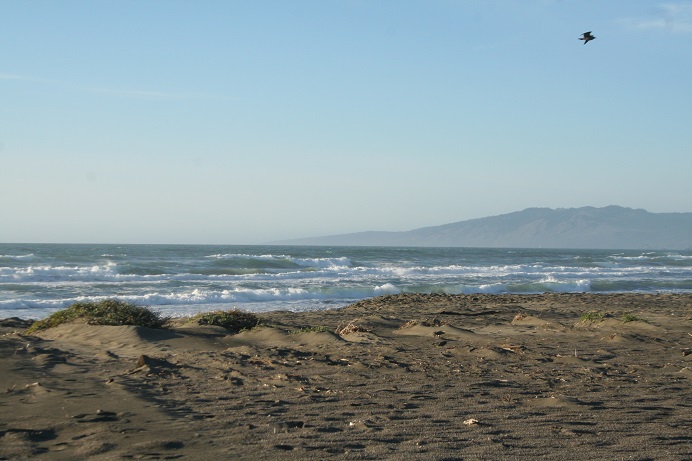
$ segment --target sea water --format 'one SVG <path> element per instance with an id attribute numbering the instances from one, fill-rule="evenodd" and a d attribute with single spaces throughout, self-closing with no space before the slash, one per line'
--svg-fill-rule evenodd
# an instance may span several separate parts
<path id="1" fill-rule="evenodd" d="M 481 293 L 612 292 L 692 292 L 692 251 L 668 251 L 436 248 L 345 247 L 267 246 L 4 244 L 0 244 L 0 317 L 42 318 L 75 302 L 113 298 L 148 306 L 171 316 L 188 315 L 209 310 L 237 308 L 255 312 L 275 310 L 303 311 L 345 306 L 362 299 L 381 295 L 413 292 L 463 294 Z"/>

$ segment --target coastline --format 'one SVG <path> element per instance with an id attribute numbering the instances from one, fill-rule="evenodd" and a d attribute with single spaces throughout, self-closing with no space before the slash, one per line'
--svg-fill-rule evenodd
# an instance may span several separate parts
<path id="1" fill-rule="evenodd" d="M 303 247 L 160 245 L 44 245 L 10 246 L 0 244 L 0 317 L 44 318 L 77 302 L 94 302 L 115 298 L 130 303 L 147 306 L 169 316 L 189 316 L 201 312 L 235 307 L 257 313 L 279 310 L 308 311 L 340 307 L 374 296 L 404 293 L 504 294 L 569 293 L 614 293 L 627 292 L 650 293 L 692 293 L 692 251 L 574 250 L 537 249 L 344 247 Z"/>
<path id="2" fill-rule="evenodd" d="M 368 299 L 340 309 L 302 312 L 270 312 L 259 314 L 268 325 L 229 336 L 219 327 L 179 324 L 169 331 L 127 326 L 62 325 L 30 337 L 19 334 L 27 324 L 17 320 L 4 321 L 0 331 L 3 400 L 0 422 L 0 458 L 57 460 L 84 457 L 97 460 L 132 458 L 165 459 L 376 459 L 683 459 L 691 456 L 692 334 L 692 294 L 554 294 L 534 295 L 391 295 Z M 597 320 L 581 320 L 591 310 L 605 315 Z"/>

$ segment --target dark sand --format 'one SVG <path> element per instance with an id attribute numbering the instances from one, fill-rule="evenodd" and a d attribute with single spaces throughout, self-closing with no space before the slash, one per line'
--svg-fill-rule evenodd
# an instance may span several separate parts
<path id="1" fill-rule="evenodd" d="M 446 460 L 456 459 L 659 460 L 692 460 L 692 295 L 592 294 L 550 294 L 530 296 L 506 295 L 497 296 L 397 295 L 367 300 L 339 310 L 303 313 L 276 312 L 261 315 L 271 325 L 230 336 L 218 327 L 180 326 L 170 331 L 124 326 L 64 325 L 31 337 L 19 334 L 27 325 L 17 320 L 4 321 L 0 341 L 0 459 L 72 460 L 159 459 L 203 460 L 228 459 L 339 459 Z M 601 322 L 581 322 L 579 317 L 592 309 L 612 314 Z M 647 320 L 624 323 L 620 318 L 625 311 Z M 329 331 L 299 331 L 306 326 L 325 326 Z M 334 334 L 336 327 L 350 325 L 351 333 Z"/>

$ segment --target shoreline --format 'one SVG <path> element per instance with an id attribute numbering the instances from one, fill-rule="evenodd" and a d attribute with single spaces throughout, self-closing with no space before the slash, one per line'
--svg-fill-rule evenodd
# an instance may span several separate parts
<path id="1" fill-rule="evenodd" d="M 238 459 L 565 459 L 683 459 L 691 456 L 692 374 L 692 294 L 634 294 L 553 293 L 534 295 L 486 295 L 402 294 L 367 299 L 339 309 L 302 312 L 273 311 L 258 314 L 268 325 L 228 336 L 221 327 L 178 324 L 168 331 L 129 326 L 62 325 L 30 336 L 19 335 L 21 324 L 2 324 L 0 340 L 1 386 L 4 391 L 0 421 L 0 458 L 61 460 L 83 457 L 98 460 L 132 458 L 205 460 L 223 457 Z M 579 319 L 592 310 L 605 315 L 596 321 Z"/>

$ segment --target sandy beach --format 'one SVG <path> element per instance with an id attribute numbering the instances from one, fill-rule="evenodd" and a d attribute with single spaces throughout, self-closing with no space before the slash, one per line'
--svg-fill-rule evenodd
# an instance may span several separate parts
<path id="1" fill-rule="evenodd" d="M 30 336 L 21 334 L 31 322 L 15 319 L 2 320 L 0 347 L 0 459 L 72 460 L 159 459 L 203 460 L 220 459 L 389 459 L 396 460 L 529 459 L 692 460 L 692 294 L 410 295 L 386 296 L 365 300 L 341 309 L 300 313 L 276 312 L 260 314 L 266 325 L 229 336 L 223 328 L 178 322 L 172 329 L 158 330 L 129 326 L 62 325 Z M 601 318 L 582 319 L 590 311 L 606 314 Z"/>

